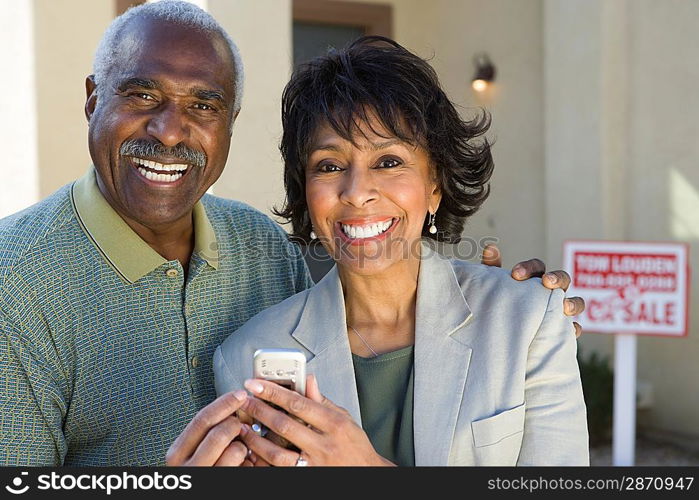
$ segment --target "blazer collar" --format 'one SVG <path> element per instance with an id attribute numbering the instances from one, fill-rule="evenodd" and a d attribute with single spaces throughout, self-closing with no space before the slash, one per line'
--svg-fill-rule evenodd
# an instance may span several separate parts
<path id="1" fill-rule="evenodd" d="M 423 241 L 421 245 L 421 258 L 416 305 L 416 329 L 416 342 L 418 336 L 450 336 L 473 315 L 449 260 L 440 254 L 429 244 Z"/>
<path id="2" fill-rule="evenodd" d="M 421 261 L 418 282 L 416 305 L 416 330 L 416 339 L 418 334 L 439 337 L 451 335 L 471 317 L 472 313 L 450 262 L 424 241 L 421 245 Z M 346 336 L 346 316 L 342 286 L 336 264 L 317 284 L 310 289 L 303 312 L 298 324 L 292 333 L 294 338 L 315 355 Z"/>
<path id="3" fill-rule="evenodd" d="M 322 374 L 318 378 L 319 387 L 324 396 L 348 411 L 357 424 L 361 426 L 361 416 L 351 353 L 347 333 L 344 297 L 337 267 L 334 267 L 314 286 L 309 291 L 301 317 L 298 324 L 292 333 L 293 338 L 303 345 L 312 355 L 307 364 L 307 373 Z"/>
<path id="4" fill-rule="evenodd" d="M 292 333 L 293 337 L 314 355 L 318 355 L 333 344 L 346 337 L 346 317 L 343 291 L 336 264 L 317 284 L 310 288 L 302 314 L 298 324 Z"/>
<path id="5" fill-rule="evenodd" d="M 416 306 L 414 408 L 413 426 L 414 430 L 415 465 L 448 465 L 452 443 L 462 399 L 472 352 L 470 338 L 475 332 L 474 328 L 469 328 L 473 315 L 451 263 L 429 246 L 423 243 L 421 264 Z"/>

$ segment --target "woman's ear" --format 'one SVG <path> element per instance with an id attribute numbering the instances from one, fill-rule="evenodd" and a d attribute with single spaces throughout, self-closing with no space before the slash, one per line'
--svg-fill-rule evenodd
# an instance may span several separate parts
<path id="1" fill-rule="evenodd" d="M 438 183 L 435 182 L 431 191 L 429 195 L 429 209 L 430 213 L 436 213 L 441 201 L 442 193 Z"/>
<path id="2" fill-rule="evenodd" d="M 94 75 L 88 75 L 85 82 L 86 92 L 85 114 L 89 124 L 91 117 L 94 112 L 97 102 L 97 85 L 94 79 Z"/>

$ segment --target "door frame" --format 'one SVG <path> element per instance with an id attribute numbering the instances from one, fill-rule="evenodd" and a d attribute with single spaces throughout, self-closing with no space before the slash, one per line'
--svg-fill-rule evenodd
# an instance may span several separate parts
<path id="1" fill-rule="evenodd" d="M 293 21 L 318 24 L 348 26 L 364 28 L 364 35 L 378 35 L 393 38 L 392 5 L 332 0 L 293 0 L 292 15 Z"/>

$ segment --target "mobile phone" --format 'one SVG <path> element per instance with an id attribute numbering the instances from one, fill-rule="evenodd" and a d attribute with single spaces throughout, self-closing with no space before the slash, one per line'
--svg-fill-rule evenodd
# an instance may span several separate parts
<path id="1" fill-rule="evenodd" d="M 280 348 L 272 349 L 268 348 L 266 349 L 257 349 L 253 355 L 253 378 L 258 378 L 272 381 L 301 394 L 305 396 L 306 368 L 306 358 L 302 351 L 295 349 L 284 349 Z"/>
<path id="2" fill-rule="evenodd" d="M 305 396 L 306 372 L 306 358 L 302 351 L 296 349 L 264 348 L 255 350 L 253 357 L 253 378 L 269 380 Z M 251 427 L 253 431 L 262 436 L 266 435 L 268 430 L 262 423 L 255 421 Z M 285 441 L 278 443 L 287 447 L 289 443 Z M 284 411 L 275 405 L 271 406 Z M 283 438 L 276 436 L 279 440 Z"/>

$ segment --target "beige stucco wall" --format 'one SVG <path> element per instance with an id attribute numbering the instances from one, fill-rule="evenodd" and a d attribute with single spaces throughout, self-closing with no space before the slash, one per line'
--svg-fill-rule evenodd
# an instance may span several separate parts
<path id="1" fill-rule="evenodd" d="M 660 2 L 641 0 L 629 3 L 629 17 L 632 28 L 629 45 L 630 78 L 633 83 L 629 93 L 630 110 L 629 123 L 630 154 L 628 184 L 628 237 L 635 240 L 687 241 L 690 246 L 690 261 L 696 270 L 699 263 L 699 116 L 699 32 L 696 25 L 699 18 L 699 1 L 671 0 Z M 657 429 L 683 434 L 690 433 L 695 437 L 693 444 L 699 450 L 699 361 L 699 275 L 695 270 L 691 282 L 692 288 L 689 337 L 682 339 L 665 339 L 646 337 L 639 339 L 639 376 L 653 382 L 655 406 L 642 423 Z"/>
<path id="2" fill-rule="evenodd" d="M 677 241 L 690 243 L 690 264 L 699 258 L 699 173 L 698 162 L 699 70 L 691 61 L 699 60 L 699 35 L 695 27 L 699 14 L 699 3 L 683 0 L 656 2 L 649 0 L 545 0 L 545 130 L 547 210 L 547 258 L 552 262 L 558 261 L 565 238 L 616 239 L 643 241 Z M 639 412 L 639 428 L 699 448 L 699 393 L 695 388 L 699 375 L 699 339 L 696 319 L 699 303 L 694 292 L 690 302 L 690 330 L 688 338 L 638 337 L 638 379 L 652 387 L 654 404 Z M 583 351 L 596 350 L 613 356 L 613 336 L 589 333 L 578 341 Z M 690 285 L 696 291 L 699 281 L 695 272 Z"/>
<path id="3" fill-rule="evenodd" d="M 59 187 L 82 175 L 90 164 L 90 159 L 87 144 L 87 123 L 84 115 L 85 91 L 84 81 L 86 76 L 91 73 L 93 55 L 101 36 L 114 15 L 114 2 L 110 0 L 91 1 L 87 0 L 34 0 L 35 8 L 34 22 L 35 30 L 36 59 L 39 178 L 40 196 L 44 197 Z"/>
<path id="4" fill-rule="evenodd" d="M 234 127 L 228 163 L 220 179 L 213 187 L 216 195 L 243 201 L 268 214 L 272 206 L 283 202 L 283 186 L 282 165 L 277 145 L 281 137 L 280 102 L 282 90 L 289 78 L 292 65 L 291 0 L 252 2 L 245 0 L 208 0 L 208 9 L 231 35 L 239 47 L 245 67 L 245 93 L 241 111 Z"/>
<path id="5" fill-rule="evenodd" d="M 6 76 L 0 79 L 0 106 L 3 118 L 0 122 L 0 149 L 4 153 L 0 169 L 0 218 L 15 212 L 38 200 L 39 196 L 39 176 L 37 152 L 36 84 L 34 61 L 34 43 L 33 4 L 29 2 L 15 2 L 11 0 L 0 0 L 0 60 Z"/>

